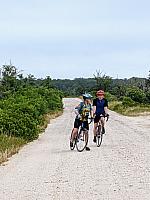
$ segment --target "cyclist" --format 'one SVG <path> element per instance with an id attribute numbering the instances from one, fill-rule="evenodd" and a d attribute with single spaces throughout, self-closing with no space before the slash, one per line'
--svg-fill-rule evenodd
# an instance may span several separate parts
<path id="1" fill-rule="evenodd" d="M 104 135 L 105 131 L 105 127 L 104 129 L 105 122 L 104 117 L 100 117 L 100 115 L 106 116 L 110 116 L 108 114 L 108 102 L 106 98 L 104 98 L 105 93 L 104 92 L 103 90 L 100 90 L 96 92 L 96 94 L 97 98 L 93 100 L 93 112 L 95 117 L 94 120 L 94 130 L 93 128 L 94 137 L 93 142 L 96 142 L 96 132 L 97 124 L 99 121 L 100 119 L 102 126 L 102 132 Z"/>
<path id="2" fill-rule="evenodd" d="M 70 141 L 70 147 L 74 146 L 73 145 L 73 141 L 78 132 L 78 130 L 82 123 L 83 122 L 84 127 L 87 131 L 89 130 L 88 117 L 90 115 L 92 119 L 93 117 L 93 113 L 91 101 L 92 97 L 89 93 L 86 93 L 82 95 L 83 99 L 82 103 L 81 101 L 80 103 L 75 109 L 76 118 L 75 118 L 73 131 L 72 134 L 73 135 Z M 86 146 L 86 150 L 89 151 L 90 151 L 90 148 Z"/>

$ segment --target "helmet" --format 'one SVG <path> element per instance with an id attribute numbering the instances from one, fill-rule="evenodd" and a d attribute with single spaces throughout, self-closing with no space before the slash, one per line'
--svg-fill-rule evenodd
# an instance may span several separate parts
<path id="1" fill-rule="evenodd" d="M 104 95 L 105 94 L 103 90 L 100 90 L 96 92 L 97 97 L 99 95 Z"/>
<path id="2" fill-rule="evenodd" d="M 92 97 L 92 95 L 88 93 L 86 93 L 82 95 L 84 100 L 87 99 L 91 99 Z"/>

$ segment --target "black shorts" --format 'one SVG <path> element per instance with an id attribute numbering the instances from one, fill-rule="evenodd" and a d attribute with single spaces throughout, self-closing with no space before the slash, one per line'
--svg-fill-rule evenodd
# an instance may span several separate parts
<path id="1" fill-rule="evenodd" d="M 79 128 L 82 124 L 83 122 L 83 129 L 84 128 L 88 130 L 89 130 L 89 126 L 88 121 L 84 121 L 82 122 L 80 119 L 75 119 L 74 124 L 74 128 L 80 129 Z"/>
<path id="2" fill-rule="evenodd" d="M 98 123 L 101 117 L 100 116 L 100 115 L 104 115 L 105 117 L 105 113 L 98 115 L 96 115 L 94 119 L 94 123 Z"/>

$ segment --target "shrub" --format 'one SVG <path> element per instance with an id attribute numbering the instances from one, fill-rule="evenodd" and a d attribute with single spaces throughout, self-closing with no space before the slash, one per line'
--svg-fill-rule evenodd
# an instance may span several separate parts
<path id="1" fill-rule="evenodd" d="M 128 88 L 127 91 L 127 97 L 129 97 L 134 101 L 141 103 L 144 103 L 146 99 L 146 95 L 143 90 L 140 89 L 135 87 L 131 87 L 133 88 Z"/>
<path id="2" fill-rule="evenodd" d="M 148 103 L 150 103 L 150 91 L 147 91 L 146 94 L 146 98 Z"/>
<path id="3" fill-rule="evenodd" d="M 134 106 L 135 104 L 135 102 L 129 97 L 123 97 L 122 101 L 122 105 L 126 107 Z"/>
<path id="4" fill-rule="evenodd" d="M 27 141 L 31 141 L 37 138 L 40 131 L 39 127 L 44 124 L 44 119 L 43 117 L 45 113 L 57 111 L 62 109 L 62 93 L 55 89 L 50 89 L 43 87 L 36 88 L 30 87 L 29 87 L 16 92 L 15 94 L 8 98 L 3 100 L 0 100 L 0 133 L 6 134 L 6 135 L 24 138 Z"/>
<path id="5" fill-rule="evenodd" d="M 116 101 L 117 99 L 117 97 L 113 95 L 108 92 L 106 92 L 105 94 L 105 98 L 106 97 L 108 101 Z"/>

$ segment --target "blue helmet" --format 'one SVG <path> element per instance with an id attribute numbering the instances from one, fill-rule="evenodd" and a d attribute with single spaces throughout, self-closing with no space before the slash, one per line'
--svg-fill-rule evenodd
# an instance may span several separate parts
<path id="1" fill-rule="evenodd" d="M 88 93 L 86 93 L 82 95 L 84 100 L 87 99 L 91 99 L 92 97 L 92 95 Z"/>

